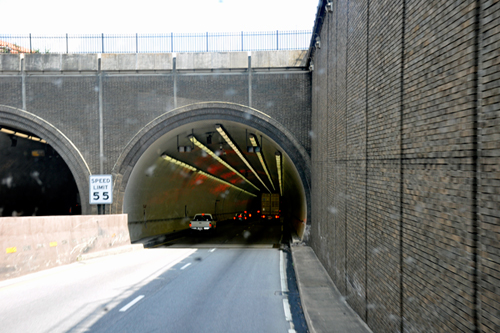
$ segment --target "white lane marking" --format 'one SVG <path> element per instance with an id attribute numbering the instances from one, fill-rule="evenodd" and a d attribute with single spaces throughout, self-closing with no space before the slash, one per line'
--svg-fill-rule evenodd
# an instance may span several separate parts
<path id="1" fill-rule="evenodd" d="M 120 309 L 119 312 L 124 312 L 126 311 L 135 304 L 143 298 L 144 298 L 144 295 L 141 295 L 137 297 L 132 301 L 125 306 Z"/>
<path id="2" fill-rule="evenodd" d="M 284 257 L 282 249 L 280 252 L 280 272 L 281 286 L 281 290 L 283 293 L 288 292 L 287 280 L 286 271 L 284 268 Z"/>
<path id="3" fill-rule="evenodd" d="M 191 265 L 191 263 L 189 263 L 187 264 L 182 267 L 181 266 L 181 270 L 185 270 L 184 269 Z"/>
<path id="4" fill-rule="evenodd" d="M 214 249 L 209 250 L 209 252 L 213 252 L 217 249 L 216 248 L 212 248 Z"/>
<path id="5" fill-rule="evenodd" d="M 292 321 L 292 316 L 289 303 L 287 298 L 285 298 L 284 300 L 283 298 L 283 303 L 285 315 L 285 317 L 288 322 Z"/>

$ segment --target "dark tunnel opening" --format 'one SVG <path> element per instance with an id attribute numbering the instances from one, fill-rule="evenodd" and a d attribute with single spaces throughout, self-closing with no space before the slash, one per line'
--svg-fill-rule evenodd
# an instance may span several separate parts
<path id="1" fill-rule="evenodd" d="M 0 216 L 39 216 L 62 215 L 81 215 L 81 209 L 80 198 L 76 183 L 70 170 L 61 156 L 48 144 L 36 135 L 20 130 L 3 126 L 0 127 Z"/>

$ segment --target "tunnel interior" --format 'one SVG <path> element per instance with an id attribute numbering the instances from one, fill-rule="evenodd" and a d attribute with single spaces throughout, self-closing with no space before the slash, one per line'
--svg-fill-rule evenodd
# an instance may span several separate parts
<path id="1" fill-rule="evenodd" d="M 280 193 L 280 215 L 286 222 L 305 221 L 307 216 L 307 205 L 303 185 L 296 167 L 287 154 L 275 141 L 257 129 L 242 123 L 226 120 L 212 119 L 192 122 L 178 127 L 161 136 L 146 149 L 133 168 L 126 187 L 124 197 L 123 210 L 128 216 L 130 233 L 132 241 L 145 237 L 176 232 L 189 228 L 189 221 L 196 213 L 206 213 L 215 214 L 218 221 L 232 219 L 236 213 L 247 211 L 255 214 L 260 210 L 262 193 Z"/>
<path id="2" fill-rule="evenodd" d="M 39 216 L 62 215 L 77 215 L 81 214 L 80 198 L 76 183 L 69 168 L 63 159 L 53 148 L 37 135 L 21 130 L 0 125 L 0 216 Z"/>

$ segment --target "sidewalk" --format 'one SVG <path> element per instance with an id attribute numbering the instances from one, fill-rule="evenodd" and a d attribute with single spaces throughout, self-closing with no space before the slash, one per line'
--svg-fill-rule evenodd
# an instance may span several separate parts
<path id="1" fill-rule="evenodd" d="M 351 333 L 372 332 L 361 318 L 351 309 L 337 289 L 313 250 L 309 247 L 296 242 L 292 242 L 290 247 L 292 252 L 293 261 L 302 305 L 304 313 L 310 332 L 314 333 L 325 332 L 331 333 L 336 332 L 347 332 Z"/>

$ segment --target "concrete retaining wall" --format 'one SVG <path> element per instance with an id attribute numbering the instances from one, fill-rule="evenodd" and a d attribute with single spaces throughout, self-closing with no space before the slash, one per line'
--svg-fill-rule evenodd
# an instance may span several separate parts
<path id="1" fill-rule="evenodd" d="M 106 71 L 171 71 L 173 67 L 173 58 L 176 57 L 178 70 L 221 69 L 248 69 L 248 57 L 252 59 L 252 68 L 268 68 L 305 67 L 307 50 L 291 50 L 289 51 L 271 51 L 245 52 L 179 53 L 175 55 L 171 53 L 153 54 L 142 53 L 134 54 L 100 54 L 101 64 L 101 70 Z M 22 70 L 21 61 L 25 61 L 25 72 L 81 72 L 98 71 L 99 54 L 34 54 L 0 54 L 0 72 L 18 72 Z"/>
<path id="2" fill-rule="evenodd" d="M 10 217 L 0 218 L 0 247 L 2 251 L 0 255 L 0 280 L 11 278 L 57 266 L 76 262 L 79 256 L 131 244 L 128 228 L 127 214 L 119 215 L 69 216 L 23 217 Z"/>

